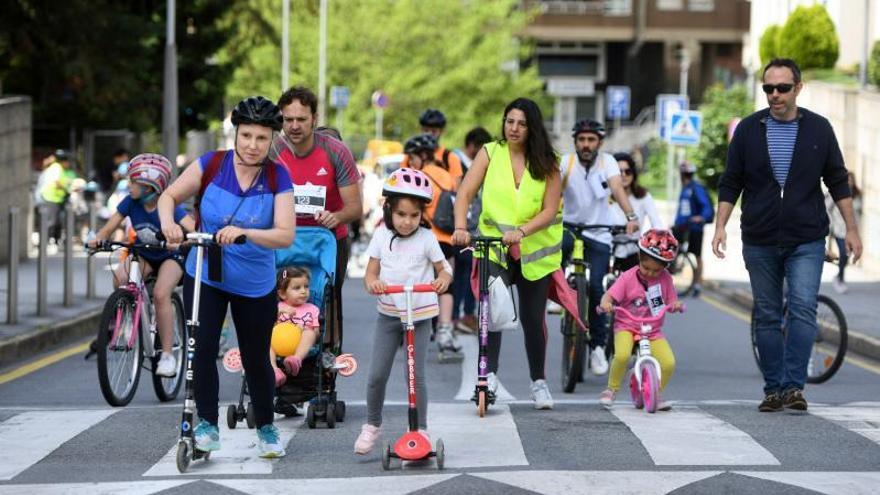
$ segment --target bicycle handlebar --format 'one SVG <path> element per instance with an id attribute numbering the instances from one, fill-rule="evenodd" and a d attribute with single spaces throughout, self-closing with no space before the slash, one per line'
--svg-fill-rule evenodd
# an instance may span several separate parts
<path id="1" fill-rule="evenodd" d="M 434 287 L 430 284 L 416 284 L 414 285 L 390 285 L 386 287 L 383 293 L 385 294 L 402 293 L 408 291 L 408 290 L 416 293 L 425 292 L 435 292 Z"/>
<path id="2" fill-rule="evenodd" d="M 585 230 L 606 230 L 613 234 L 617 234 L 626 233 L 626 226 L 602 224 L 584 224 L 569 222 L 563 222 L 563 228 L 574 231 L 579 233 Z"/>
<path id="3" fill-rule="evenodd" d="M 125 248 L 135 250 L 167 250 L 166 241 L 161 241 L 157 243 L 148 243 L 132 242 L 130 243 L 104 240 L 97 243 L 95 247 L 90 247 L 88 242 L 84 243 L 84 247 L 92 254 L 99 252 L 105 252 L 112 251 L 116 248 Z"/>
<path id="4" fill-rule="evenodd" d="M 482 236 L 472 235 L 470 239 L 472 244 L 486 244 L 501 243 L 503 238 L 502 237 L 486 236 Z"/>
<path id="5" fill-rule="evenodd" d="M 621 306 L 613 306 L 613 311 L 621 313 L 638 323 L 650 323 L 655 322 L 664 317 L 667 312 L 674 312 L 673 305 L 666 304 L 662 307 L 658 316 L 640 317 L 636 316 Z M 600 314 L 606 313 L 601 306 L 597 306 L 596 311 Z M 686 312 L 686 305 L 683 303 L 679 312 L 682 313 Z"/>

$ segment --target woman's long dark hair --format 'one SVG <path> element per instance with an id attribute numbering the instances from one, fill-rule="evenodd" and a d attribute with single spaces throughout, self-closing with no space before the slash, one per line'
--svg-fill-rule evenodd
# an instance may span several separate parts
<path id="1" fill-rule="evenodd" d="M 624 161 L 628 164 L 632 177 L 631 189 L 633 196 L 639 199 L 644 198 L 648 191 L 638 183 L 638 175 L 639 173 L 632 156 L 629 153 L 621 152 L 613 155 L 614 159 L 619 162 Z"/>
<path id="2" fill-rule="evenodd" d="M 525 145 L 525 152 L 527 160 L 527 167 L 532 178 L 539 180 L 545 180 L 558 169 L 557 159 L 548 133 L 544 125 L 544 120 L 539 107 L 533 100 L 521 97 L 512 101 L 504 110 L 501 129 L 501 135 L 504 141 L 507 140 L 504 128 L 504 122 L 511 110 L 517 109 L 525 113 L 527 129 L 527 139 Z"/>

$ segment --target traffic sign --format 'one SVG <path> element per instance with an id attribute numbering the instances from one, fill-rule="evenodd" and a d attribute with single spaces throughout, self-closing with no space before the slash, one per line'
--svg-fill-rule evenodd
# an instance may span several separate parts
<path id="1" fill-rule="evenodd" d="M 661 140 L 669 141 L 669 133 L 670 117 L 673 112 L 688 110 L 688 100 L 686 96 L 677 94 L 661 94 L 657 96 L 655 108 L 657 118 L 656 122 Z"/>
<path id="2" fill-rule="evenodd" d="M 613 119 L 624 120 L 629 119 L 630 113 L 631 89 L 627 86 L 609 86 L 606 88 L 607 110 L 606 114 L 608 118 Z"/>
<path id="3" fill-rule="evenodd" d="M 349 88 L 342 86 L 332 86 L 330 90 L 330 107 L 338 109 L 342 109 L 348 106 L 350 95 Z"/>
<path id="4" fill-rule="evenodd" d="M 377 90 L 372 95 L 372 101 L 373 105 L 381 109 L 387 108 L 389 102 L 388 96 L 382 92 Z"/>
<path id="5" fill-rule="evenodd" d="M 672 113 L 670 117 L 669 142 L 674 145 L 695 145 L 699 144 L 701 134 L 702 122 L 702 116 L 700 112 L 696 111 L 680 111 Z"/>

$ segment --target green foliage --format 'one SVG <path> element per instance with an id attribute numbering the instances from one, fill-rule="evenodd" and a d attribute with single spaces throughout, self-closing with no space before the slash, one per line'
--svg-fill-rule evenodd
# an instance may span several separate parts
<path id="1" fill-rule="evenodd" d="M 699 107 L 703 117 L 702 135 L 699 146 L 688 156 L 697 164 L 699 176 L 704 183 L 713 188 L 717 186 L 717 182 L 725 168 L 728 145 L 728 125 L 735 118 L 742 118 L 753 112 L 753 104 L 744 85 L 736 85 L 726 89 L 718 83 L 709 87 L 703 95 L 703 104 Z"/>
<path id="2" fill-rule="evenodd" d="M 875 41 L 873 45 L 868 63 L 868 79 L 871 84 L 880 85 L 880 41 Z"/>
<path id="3" fill-rule="evenodd" d="M 73 0 L 53 3 L 27 1 L 5 2 L 0 17 L 0 73 L 4 92 L 30 95 L 34 102 L 34 125 L 69 126 L 84 128 L 127 128 L 138 131 L 159 128 L 161 120 L 165 33 L 165 2 L 116 2 L 105 0 Z M 226 8 L 227 0 L 177 1 L 176 35 L 178 54 L 179 100 L 181 112 L 181 133 L 194 128 L 206 128 L 209 119 L 219 117 L 219 109 L 228 76 L 225 66 L 208 64 L 209 59 L 235 31 L 229 28 L 219 31 L 216 20 Z"/>
<path id="4" fill-rule="evenodd" d="M 759 42 L 759 54 L 762 65 L 766 65 L 770 60 L 778 56 L 779 50 L 778 41 L 779 43 L 779 34 L 782 28 L 779 25 L 773 24 L 766 29 L 762 35 Z"/>
<path id="5" fill-rule="evenodd" d="M 335 85 L 348 86 L 351 96 L 343 115 L 343 130 L 346 141 L 373 136 L 375 114 L 370 99 L 374 91 L 381 90 L 389 96 L 390 106 L 384 111 L 384 133 L 386 137 L 404 139 L 419 131 L 418 116 L 427 107 L 439 108 L 446 114 L 449 124 L 442 140 L 449 147 L 462 147 L 464 134 L 475 125 L 482 125 L 494 133 L 500 132 L 501 110 L 516 96 L 525 96 L 537 100 L 547 113 L 549 104 L 534 66 L 511 72 L 501 68 L 506 61 L 527 59 L 530 47 L 513 41 L 534 13 L 521 10 L 519 0 L 456 1 L 438 0 L 351 0 L 344 2 L 330 2 L 328 19 L 327 70 L 327 88 Z M 259 0 L 248 6 L 239 6 L 234 21 L 242 28 L 221 53 L 223 60 L 236 62 L 231 84 L 227 87 L 227 104 L 250 94 L 259 93 L 276 100 L 280 92 L 280 62 L 281 0 Z M 291 85 L 304 84 L 317 91 L 318 67 L 318 0 L 291 0 Z M 335 125 L 336 111 L 328 107 L 325 121 Z"/>
<path id="6" fill-rule="evenodd" d="M 816 4 L 809 7 L 799 6 L 789 16 L 779 35 L 777 46 L 779 56 L 794 59 L 802 70 L 817 68 L 833 68 L 839 55 L 839 42 L 834 25 L 824 6 Z"/>

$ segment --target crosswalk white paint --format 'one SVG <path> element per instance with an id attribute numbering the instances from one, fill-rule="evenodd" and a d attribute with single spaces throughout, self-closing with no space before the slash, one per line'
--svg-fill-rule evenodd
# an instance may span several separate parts
<path id="1" fill-rule="evenodd" d="M 880 403 L 872 403 L 874 404 L 837 406 L 832 407 L 826 406 L 811 406 L 809 412 L 824 419 L 831 421 L 880 445 Z"/>
<path id="2" fill-rule="evenodd" d="M 647 494 L 664 494 L 676 489 L 721 473 L 717 471 L 667 471 L 661 472 L 639 471 L 505 471 L 490 473 L 469 473 L 470 475 L 547 495 L 565 494 L 570 495 L 596 495 Z"/>
<path id="3" fill-rule="evenodd" d="M 880 487 L 880 473 L 876 472 L 814 472 L 735 472 L 738 474 L 795 486 L 829 495 L 875 495 Z"/>
<path id="4" fill-rule="evenodd" d="M 483 418 L 478 417 L 476 408 L 464 407 L 460 404 L 431 404 L 428 409 L 428 425 L 433 441 L 439 438 L 443 439 L 445 450 L 445 466 L 451 468 L 465 468 L 499 466 L 524 466 L 529 464 L 525 454 L 516 424 L 508 406 L 503 404 L 494 404 Z"/>
<path id="5" fill-rule="evenodd" d="M 454 399 L 469 401 L 473 395 L 477 380 L 479 347 L 478 342 L 478 337 L 474 335 L 462 335 L 458 337 L 458 341 L 462 348 L 463 358 L 462 365 L 461 382 L 460 387 Z M 515 400 L 515 397 L 507 391 L 501 382 L 496 393 L 496 402 L 510 401 Z"/>
<path id="6" fill-rule="evenodd" d="M 252 475 L 271 474 L 278 459 L 264 459 L 259 457 L 259 450 L 256 430 L 249 429 L 242 423 L 239 428 L 230 431 L 222 420 L 219 425 L 220 433 L 221 449 L 212 453 L 209 460 L 193 461 L 184 475 L 193 476 L 218 475 Z M 176 463 L 177 442 L 171 449 L 142 476 L 180 476 Z M 278 427 L 282 441 L 288 444 L 295 435 L 297 430 L 303 423 L 301 418 L 280 419 L 276 417 L 274 424 Z"/>
<path id="7" fill-rule="evenodd" d="M 779 461 L 748 434 L 728 423 L 695 407 L 678 406 L 671 411 L 651 414 L 624 404 L 620 404 L 611 409 L 612 413 L 625 423 L 646 449 L 656 465 L 690 466 L 709 465 L 780 465 Z"/>
<path id="8" fill-rule="evenodd" d="M 0 480 L 10 480 L 43 458 L 74 437 L 118 411 L 113 409 L 64 411 L 31 411 L 15 415 L 0 424 Z"/>
<path id="9" fill-rule="evenodd" d="M 311 495 L 337 495 L 341 493 L 369 493 L 387 495 L 403 495 L 428 488 L 438 483 L 446 481 L 460 475 L 454 474 L 437 474 L 410 476 L 391 476 L 347 478 L 291 479 L 262 480 L 254 479 L 230 480 L 211 480 L 211 483 L 226 487 L 246 493 L 273 495 L 289 495 L 295 493 L 307 493 Z"/>
<path id="10" fill-rule="evenodd" d="M 17 485 L 0 485 L 0 495 L 54 495 L 58 494 L 73 495 L 116 495 L 122 493 L 129 495 L 149 495 L 193 482 L 192 480 L 158 480 L 154 481 L 120 482 L 90 483 L 29 484 Z"/>

